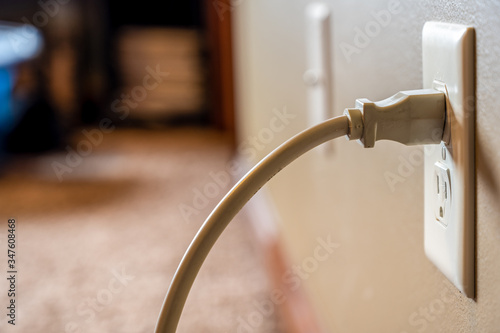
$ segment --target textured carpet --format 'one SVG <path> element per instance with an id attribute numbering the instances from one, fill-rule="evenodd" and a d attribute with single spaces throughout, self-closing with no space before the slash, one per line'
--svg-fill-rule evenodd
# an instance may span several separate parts
<path id="1" fill-rule="evenodd" d="M 80 160 L 63 151 L 36 157 L 16 157 L 4 166 L 0 179 L 0 247 L 2 276 L 6 274 L 7 218 L 14 217 L 17 221 L 17 264 L 16 326 L 8 325 L 6 314 L 8 285 L 5 277 L 0 281 L 0 332 L 152 332 L 165 294 L 178 262 L 201 223 L 228 188 L 211 192 L 213 197 L 198 202 L 199 213 L 184 218 L 179 207 L 192 206 L 196 193 L 212 180 L 210 172 L 222 171 L 231 156 L 226 142 L 216 133 L 198 129 L 152 130 L 126 129 L 104 134 L 100 143 L 84 146 L 89 141 L 83 134 L 75 137 L 72 147 L 88 155 Z M 239 214 L 213 249 L 201 271 L 188 300 L 177 332 L 281 332 L 275 313 L 259 310 L 258 303 L 270 296 L 270 288 L 252 231 L 243 215 Z M 54 161 L 58 163 L 60 180 L 54 170 Z M 61 172 L 61 165 L 68 167 L 68 160 L 73 166 Z"/>

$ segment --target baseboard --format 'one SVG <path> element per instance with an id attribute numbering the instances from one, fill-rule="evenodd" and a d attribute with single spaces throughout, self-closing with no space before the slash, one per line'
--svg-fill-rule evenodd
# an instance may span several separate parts
<path id="1" fill-rule="evenodd" d="M 275 209 L 269 194 L 264 187 L 255 196 L 247 205 L 245 211 L 250 220 L 256 235 L 262 251 L 268 273 L 272 282 L 273 289 L 270 298 L 275 304 L 278 309 L 287 333 L 324 333 L 326 332 L 322 327 L 310 302 L 303 284 L 295 285 L 292 289 L 289 283 L 287 285 L 285 277 L 290 275 L 291 264 L 279 234 L 278 224 L 280 220 L 279 215 Z"/>

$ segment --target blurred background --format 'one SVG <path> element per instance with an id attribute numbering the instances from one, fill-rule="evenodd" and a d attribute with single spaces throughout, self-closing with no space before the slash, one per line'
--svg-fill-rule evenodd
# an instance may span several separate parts
<path id="1" fill-rule="evenodd" d="M 2 219 L 16 218 L 17 314 L 14 327 L 2 316 L 0 332 L 152 332 L 171 278 L 184 252 L 204 219 L 234 181 L 227 175 L 218 176 L 217 188 L 199 198 L 196 193 L 212 180 L 211 173 L 220 174 L 234 157 L 235 140 L 231 40 L 229 1 L 144 1 L 140 3 L 116 1 L 47 0 L 43 1 L 0 1 L 0 210 Z M 236 221 L 206 264 L 187 307 L 179 332 L 223 332 L 247 325 L 241 318 L 255 311 L 255 304 L 268 297 L 271 286 L 248 222 L 242 215 Z M 276 313 L 257 318 L 258 330 L 264 332 L 280 332 Z M 7 297 L 8 281 L 2 277 L 0 284 L 2 309 L 12 299 Z M 7 247 L 7 227 L 0 230 L 0 246 Z M 2 259 L 1 270 L 7 273 L 7 261 Z"/>
<path id="2" fill-rule="evenodd" d="M 148 125 L 186 122 L 215 127 L 232 132 L 233 123 L 229 108 L 232 103 L 232 83 L 230 79 L 231 61 L 225 57 L 231 56 L 229 32 L 224 30 L 231 22 L 219 20 L 218 8 L 202 1 L 167 2 L 161 6 L 151 1 L 140 6 L 114 1 L 54 1 L 28 1 L 14 2 L 2 1 L 2 20 L 31 25 L 43 34 L 32 39 L 35 29 L 24 26 L 15 33 L 6 33 L 4 38 L 15 49 L 28 48 L 39 39 L 43 44 L 32 59 L 13 59 L 14 65 L 4 64 L 3 68 L 9 73 L 12 100 L 31 100 L 15 110 L 16 116 L 4 134 L 4 151 L 41 151 L 60 146 L 77 126 L 96 124 L 105 117 L 110 117 L 120 125 Z M 35 118 L 46 126 L 29 125 L 29 120 Z M 34 130 L 39 132 L 38 141 L 27 140 L 28 136 L 36 137 Z M 151 72 L 158 72 L 148 83 L 145 78 Z"/>
<path id="3" fill-rule="evenodd" d="M 314 0 L 206 0 L 125 2 L 89 0 L 0 1 L 0 220 L 17 219 L 18 321 L 15 327 L 0 319 L 0 332 L 151 332 L 175 268 L 200 225 L 230 187 L 246 170 L 285 140 L 309 126 L 317 111 L 310 106 L 304 74 L 309 68 L 308 51 L 312 38 L 306 24 L 306 7 Z M 475 26 L 476 38 L 476 299 L 463 296 L 426 257 L 423 248 L 423 164 L 411 157 L 424 155 L 423 147 L 406 147 L 393 142 L 378 142 L 373 150 L 337 139 L 327 150 L 317 149 L 294 162 L 266 185 L 229 226 L 210 254 L 193 286 L 178 332 L 350 332 L 499 332 L 500 286 L 500 147 L 497 139 L 500 116 L 495 100 L 499 88 L 500 3 L 494 1 L 372 0 L 322 0 L 330 9 L 331 117 L 363 97 L 378 101 L 399 91 L 422 88 L 421 32 L 425 21 L 440 21 Z M 0 306 L 6 302 L 7 279 L 0 278 Z M 0 227 L 0 248 L 5 248 L 8 230 Z M 1 258 L 0 269 L 6 273 L 6 258 Z M 411 172 L 399 174 L 410 162 Z"/>

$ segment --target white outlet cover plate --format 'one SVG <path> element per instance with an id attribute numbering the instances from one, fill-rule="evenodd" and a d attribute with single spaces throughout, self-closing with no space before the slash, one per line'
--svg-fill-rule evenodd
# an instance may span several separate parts
<path id="1" fill-rule="evenodd" d="M 425 194 L 424 203 L 424 245 L 426 255 L 457 288 L 469 297 L 474 298 L 475 290 L 475 167 L 474 158 L 475 94 L 475 36 L 473 28 L 461 25 L 436 22 L 427 22 L 423 29 L 423 87 L 438 89 L 447 92 L 447 119 L 445 129 L 445 135 L 441 145 L 425 146 L 424 181 Z M 438 189 L 449 191 L 444 197 Z"/>

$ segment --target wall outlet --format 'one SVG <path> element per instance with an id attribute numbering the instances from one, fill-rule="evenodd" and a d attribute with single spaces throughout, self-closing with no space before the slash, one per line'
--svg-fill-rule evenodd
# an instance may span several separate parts
<path id="1" fill-rule="evenodd" d="M 467 296 L 473 298 L 475 291 L 475 174 L 474 151 L 475 101 L 475 36 L 473 28 L 461 25 L 435 22 L 427 22 L 423 29 L 423 87 L 437 89 L 445 92 L 447 99 L 447 117 L 442 144 L 426 147 L 424 170 L 425 205 L 424 242 L 426 255 L 457 288 Z"/>

